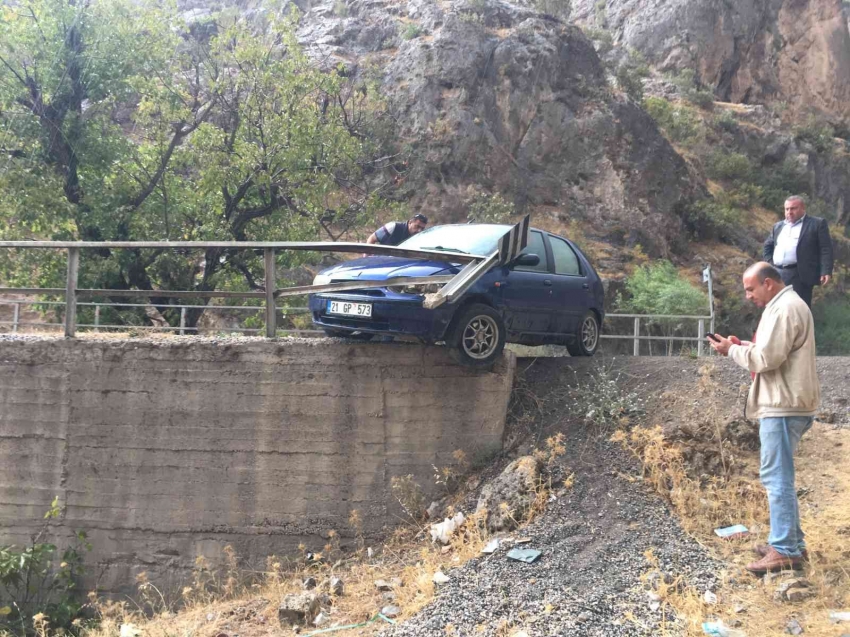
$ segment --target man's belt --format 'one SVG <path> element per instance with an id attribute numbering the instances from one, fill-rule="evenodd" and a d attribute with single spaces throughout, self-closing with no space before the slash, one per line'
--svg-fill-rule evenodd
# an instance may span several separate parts
<path id="1" fill-rule="evenodd" d="M 776 268 L 781 269 L 788 269 L 797 268 L 797 264 L 795 263 L 796 264 L 782 265 L 775 265 Z"/>

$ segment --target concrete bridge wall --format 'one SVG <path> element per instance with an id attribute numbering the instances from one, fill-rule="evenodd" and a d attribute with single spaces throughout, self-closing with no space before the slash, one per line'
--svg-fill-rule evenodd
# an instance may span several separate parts
<path id="1" fill-rule="evenodd" d="M 66 510 L 52 530 L 56 537 L 85 529 L 93 545 L 88 584 L 113 592 L 130 590 L 136 573 L 144 571 L 164 584 L 180 584 L 199 554 L 216 560 L 222 547 L 230 543 L 242 559 L 258 564 L 271 554 L 293 554 L 299 542 L 321 547 L 331 529 L 345 534 L 350 511 L 358 509 L 368 535 L 398 521 L 400 512 L 391 494 L 391 478 L 412 473 L 425 490 L 434 490 L 433 467 L 454 464 L 453 451 L 463 449 L 470 458 L 500 448 L 515 359 L 509 353 L 492 372 L 477 372 L 452 364 L 443 348 L 403 344 L 352 344 L 330 340 L 284 341 L 188 339 L 128 340 L 1 338 L 0 343 L 0 544 L 23 543 L 44 524 L 43 515 L 55 495 Z"/>

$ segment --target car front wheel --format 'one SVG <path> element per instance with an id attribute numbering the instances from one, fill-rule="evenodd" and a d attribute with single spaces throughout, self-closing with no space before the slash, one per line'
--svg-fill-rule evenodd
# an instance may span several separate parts
<path id="1" fill-rule="evenodd" d="M 471 304 L 461 310 L 455 319 L 446 342 L 450 347 L 451 356 L 458 362 L 468 366 L 483 368 L 491 367 L 503 351 L 505 343 L 506 331 L 503 320 L 499 313 L 491 307 L 483 304 Z"/>
<path id="2" fill-rule="evenodd" d="M 567 343 L 567 348 L 571 356 L 593 356 L 598 347 L 600 334 L 599 323 L 596 314 L 592 311 L 588 311 L 584 316 L 578 327 L 574 342 Z"/>

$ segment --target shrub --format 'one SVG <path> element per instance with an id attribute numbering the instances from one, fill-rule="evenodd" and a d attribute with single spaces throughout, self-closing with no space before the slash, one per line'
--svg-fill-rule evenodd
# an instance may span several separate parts
<path id="1" fill-rule="evenodd" d="M 743 211 L 725 196 L 714 199 L 704 199 L 696 202 L 687 208 L 685 215 L 685 221 L 688 227 L 697 239 L 703 239 L 727 232 L 734 227 L 740 225 L 742 219 Z"/>
<path id="2" fill-rule="evenodd" d="M 49 529 L 47 522 L 27 547 L 0 546 L 0 634 L 11 633 L 36 616 L 40 616 L 45 631 L 48 622 L 55 629 L 71 630 L 74 619 L 78 616 L 82 607 L 76 594 L 76 580 L 84 573 L 83 554 L 92 548 L 82 531 L 76 533 L 74 543 L 62 551 L 55 545 L 42 540 Z M 59 517 L 61 510 L 56 497 L 44 517 L 47 521 Z"/>
<path id="3" fill-rule="evenodd" d="M 670 76 L 670 81 L 677 86 L 682 97 L 686 100 L 704 109 L 709 110 L 713 108 L 714 100 L 714 94 L 701 88 L 697 80 L 695 71 L 691 69 L 684 69 L 676 75 Z"/>
<path id="4" fill-rule="evenodd" d="M 534 6 L 539 12 L 553 16 L 565 21 L 569 19 L 571 12 L 571 4 L 570 0 L 535 0 Z"/>
<path id="5" fill-rule="evenodd" d="M 613 48 L 613 37 L 611 33 L 605 29 L 593 28 L 583 28 L 583 31 L 588 38 L 593 42 L 597 52 L 600 57 L 611 51 Z"/>
<path id="6" fill-rule="evenodd" d="M 615 70 L 615 76 L 619 88 L 634 100 L 639 102 L 643 100 L 643 79 L 650 75 L 649 67 L 643 55 L 636 51 L 630 50 L 627 59 Z"/>
<path id="7" fill-rule="evenodd" d="M 729 152 L 723 149 L 715 150 L 709 157 L 706 166 L 706 171 L 708 176 L 713 179 L 732 181 L 747 181 L 751 179 L 753 175 L 753 168 L 749 158 L 742 154 L 734 152 Z"/>
<path id="8" fill-rule="evenodd" d="M 847 319 L 850 314 L 850 298 L 846 294 L 841 298 L 825 299 L 815 304 L 813 308 L 817 337 L 816 341 L 817 353 L 821 355 L 850 355 L 850 323 Z"/>
<path id="9" fill-rule="evenodd" d="M 779 166 L 770 166 L 758 170 L 754 176 L 754 181 L 762 187 L 762 193 L 761 202 L 763 206 L 773 210 L 781 210 L 787 197 L 794 194 L 808 192 L 810 187 L 808 172 L 794 160 L 788 159 Z"/>
<path id="10" fill-rule="evenodd" d="M 408 23 L 401 36 L 404 40 L 409 40 L 417 38 L 423 32 L 420 26 L 414 23 Z"/>
<path id="11" fill-rule="evenodd" d="M 673 264 L 668 261 L 658 261 L 637 268 L 633 274 L 625 280 L 625 289 L 627 297 L 617 297 L 617 308 L 621 311 L 645 314 L 704 315 L 709 307 L 706 293 L 694 286 L 681 276 Z"/>
<path id="12" fill-rule="evenodd" d="M 740 128 L 737 120 L 731 112 L 727 110 L 724 110 L 714 118 L 714 126 L 731 133 L 737 132 Z"/>
<path id="13" fill-rule="evenodd" d="M 810 143 L 818 152 L 827 153 L 831 151 L 834 147 L 835 130 L 829 123 L 821 121 L 814 117 L 810 117 L 805 124 L 794 129 L 795 138 L 799 141 Z"/>
<path id="14" fill-rule="evenodd" d="M 692 110 L 683 105 L 674 105 L 665 99 L 656 97 L 649 97 L 644 100 L 644 108 L 655 121 L 668 135 L 673 141 L 687 144 L 697 141 L 704 132 L 700 120 Z"/>
<path id="15" fill-rule="evenodd" d="M 499 194 L 476 193 L 470 201 L 467 216 L 468 221 L 476 223 L 507 223 L 512 215 L 515 211 L 513 204 L 507 201 Z"/>

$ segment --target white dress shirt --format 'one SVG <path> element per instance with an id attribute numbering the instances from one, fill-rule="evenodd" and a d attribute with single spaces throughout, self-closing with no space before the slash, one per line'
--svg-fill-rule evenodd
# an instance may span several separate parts
<path id="1" fill-rule="evenodd" d="M 773 264 L 780 266 L 787 266 L 797 264 L 797 247 L 805 215 L 792 224 L 790 224 L 786 221 L 776 240 L 773 256 Z"/>

